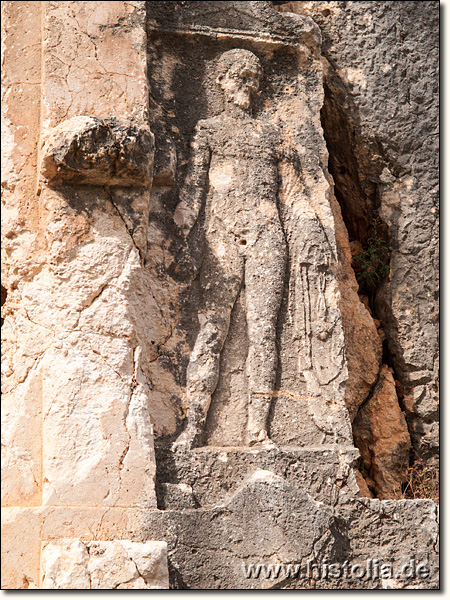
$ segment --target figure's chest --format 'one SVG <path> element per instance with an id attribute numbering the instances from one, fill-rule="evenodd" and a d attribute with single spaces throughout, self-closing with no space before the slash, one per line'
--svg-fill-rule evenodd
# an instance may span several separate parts
<path id="1" fill-rule="evenodd" d="M 245 124 L 240 126 L 235 124 L 226 124 L 220 127 L 211 132 L 210 141 L 211 153 L 225 157 L 235 157 L 244 160 L 251 160 L 255 158 L 263 158 L 270 161 L 274 161 L 274 148 L 269 137 L 261 126 Z"/>

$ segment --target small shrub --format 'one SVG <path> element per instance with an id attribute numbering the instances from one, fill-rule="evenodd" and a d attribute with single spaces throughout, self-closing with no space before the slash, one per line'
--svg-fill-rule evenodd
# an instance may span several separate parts
<path id="1" fill-rule="evenodd" d="M 370 236 L 367 238 L 364 250 L 358 254 L 353 259 L 353 267 L 355 271 L 360 293 L 372 295 L 380 282 L 389 274 L 390 254 L 386 229 L 380 218 L 376 216 L 372 223 Z"/>

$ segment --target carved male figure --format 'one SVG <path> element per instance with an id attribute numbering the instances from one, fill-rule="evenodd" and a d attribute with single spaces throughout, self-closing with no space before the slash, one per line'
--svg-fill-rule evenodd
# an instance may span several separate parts
<path id="1" fill-rule="evenodd" d="M 220 356 L 228 332 L 232 308 L 243 285 L 245 294 L 249 349 L 246 366 L 248 381 L 248 407 L 247 444 L 268 443 L 267 422 L 275 382 L 277 363 L 276 326 L 282 297 L 286 258 L 286 244 L 277 206 L 277 149 L 280 144 L 280 130 L 274 125 L 252 117 L 252 102 L 258 90 L 262 72 L 259 60 L 253 53 L 238 48 L 224 53 L 219 59 L 217 81 L 224 93 L 225 111 L 217 117 L 199 121 L 193 143 L 193 156 L 189 183 L 173 217 L 187 236 L 197 219 L 206 195 L 205 214 L 205 254 L 200 273 L 204 312 L 199 333 L 187 368 L 187 427 L 174 445 L 189 448 L 196 445 L 205 423 L 212 395 L 218 383 Z"/>

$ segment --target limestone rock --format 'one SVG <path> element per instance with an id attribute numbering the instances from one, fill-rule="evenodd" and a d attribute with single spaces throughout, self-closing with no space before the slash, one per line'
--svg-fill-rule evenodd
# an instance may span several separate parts
<path id="1" fill-rule="evenodd" d="M 325 69 L 325 98 L 322 120 L 330 154 L 330 168 L 336 184 L 336 191 L 351 238 L 364 241 L 372 217 L 378 213 L 389 230 L 390 274 L 376 294 L 376 317 L 381 320 L 397 377 L 408 393 L 418 386 L 426 389 L 415 393 L 428 398 L 428 417 L 421 416 L 419 404 L 409 403 L 407 418 L 415 451 L 426 460 L 433 461 L 438 451 L 438 277 L 439 273 L 438 258 L 438 107 L 435 101 L 438 95 L 438 39 L 434 32 L 438 30 L 439 3 L 357 2 L 284 2 L 280 9 L 310 16 L 320 26 L 322 37 L 322 53 L 327 62 Z"/>
<path id="2" fill-rule="evenodd" d="M 345 347 L 348 366 L 348 378 L 345 390 L 345 400 L 351 421 L 353 422 L 361 405 L 367 397 L 370 391 L 377 380 L 382 356 L 382 344 L 373 319 L 367 307 L 358 295 L 358 286 L 352 266 L 352 254 L 348 239 L 348 233 L 342 218 L 342 214 L 337 200 L 333 196 L 331 203 L 335 219 L 336 235 L 339 251 L 340 304 L 346 343 Z"/>
<path id="3" fill-rule="evenodd" d="M 167 436 L 180 432 L 190 411 L 203 425 L 192 424 L 197 445 L 245 446 L 269 436 L 277 445 L 310 446 L 352 443 L 351 426 L 345 403 L 348 377 L 340 288 L 347 286 L 341 274 L 330 178 L 327 171 L 327 153 L 319 120 L 323 95 L 322 71 L 317 34 L 314 45 L 307 31 L 318 33 L 309 17 L 277 15 L 268 3 L 251 4 L 231 3 L 193 5 L 191 10 L 155 3 L 148 6 L 151 32 L 149 81 L 151 88 L 150 113 L 155 135 L 155 173 L 168 173 L 173 167 L 173 148 L 179 165 L 171 187 L 167 177 L 157 176 L 153 190 L 152 233 L 169 251 L 151 260 L 154 274 L 166 271 L 170 276 L 171 301 L 177 309 L 172 322 L 175 331 L 164 355 L 153 364 L 158 410 L 155 428 Z M 246 68 L 232 77 L 222 63 L 232 53 L 249 58 Z M 192 280 L 178 268 L 178 257 L 188 253 L 198 262 L 197 277 Z M 193 55 L 186 61 L 185 31 L 198 32 L 200 27 L 204 34 L 192 48 Z M 236 41 L 231 51 L 225 42 L 210 44 L 221 21 L 228 36 Z M 245 71 L 252 74 L 242 99 L 234 88 Z M 302 80 L 291 69 L 281 70 L 281 64 L 291 64 L 295 54 L 301 64 Z M 172 400 L 166 401 L 168 373 L 177 377 L 177 386 L 171 386 Z M 173 417 L 170 431 L 159 419 L 168 410 Z M 359 303 L 353 282 L 349 304 Z M 253 41 L 249 47 L 240 47 L 242 35 Z M 353 390 L 349 404 L 362 402 Z M 157 289 L 158 300 L 166 293 L 162 286 Z M 183 73 L 183 86 L 177 82 L 178 73 Z M 370 389 L 370 369 L 365 369 Z M 365 328 L 363 313 L 360 327 Z"/>
<path id="4" fill-rule="evenodd" d="M 270 471 L 262 470 L 254 473 L 224 506 L 191 510 L 150 511 L 147 516 L 148 535 L 164 536 L 168 543 L 171 589 L 384 589 L 388 581 L 396 580 L 398 586 L 436 589 L 439 585 L 438 544 L 438 520 L 436 506 L 432 500 L 416 500 L 384 501 L 368 499 L 352 499 L 332 509 L 326 505 L 306 500 L 301 491 Z M 333 564 L 339 569 L 338 577 L 323 576 L 323 566 Z M 312 548 L 304 537 L 304 532 L 315 539 Z M 314 515 L 314 521 L 306 522 L 302 517 L 306 513 Z M 415 566 L 424 565 L 424 571 L 411 570 L 411 560 Z M 380 575 L 380 566 L 387 565 L 387 572 Z M 258 549 L 255 539 L 260 541 Z"/>
<path id="5" fill-rule="evenodd" d="M 121 121 L 115 118 L 96 118 L 79 116 L 64 121 L 52 130 L 42 151 L 41 173 L 49 185 L 66 184 L 140 186 L 147 186 L 151 183 L 152 173 L 152 158 L 154 150 L 153 136 L 148 127 L 138 126 L 132 122 Z"/>
<path id="6" fill-rule="evenodd" d="M 406 482 L 411 443 L 404 414 L 399 406 L 394 379 L 391 371 L 388 367 L 383 366 L 377 383 L 371 396 L 361 408 L 354 422 L 354 428 L 355 442 L 360 450 L 366 471 L 375 483 L 376 496 L 381 499 L 400 498 L 402 493 L 401 484 Z"/>
<path id="7" fill-rule="evenodd" d="M 287 483 L 308 493 L 314 500 L 332 505 L 346 497 L 351 498 L 358 494 L 358 488 L 353 476 L 353 467 L 359 455 L 358 450 L 352 447 L 337 447 L 297 448 L 222 448 L 204 447 L 185 452 L 179 451 L 174 454 L 166 449 L 157 447 L 157 484 L 158 506 L 164 509 L 173 509 L 216 506 L 227 502 L 247 480 L 253 476 L 255 472 L 269 471 L 278 477 L 283 477 Z M 185 504 L 190 495 L 190 505 Z"/>
<path id="8" fill-rule="evenodd" d="M 249 477 L 229 500 L 223 505 L 210 510 L 182 511 L 171 510 L 165 513 L 171 515 L 171 528 L 178 541 L 176 545 L 169 541 L 172 577 L 172 587 L 200 589 L 270 589 L 276 582 L 268 578 L 254 581 L 246 576 L 245 569 L 248 564 L 261 562 L 271 563 L 276 562 L 283 563 L 298 562 L 312 555 L 319 540 L 327 538 L 332 520 L 332 509 L 323 503 L 313 501 L 307 494 L 268 470 L 259 470 Z M 150 528 L 157 527 L 152 514 Z"/>
<path id="9" fill-rule="evenodd" d="M 370 490 L 366 481 L 361 473 L 359 469 L 355 469 L 355 473 L 356 481 L 360 491 L 360 497 L 373 498 L 373 495 Z"/>
<path id="10" fill-rule="evenodd" d="M 167 554 L 167 545 L 163 542 L 150 541 L 142 543 L 125 540 L 84 542 L 78 539 L 66 539 L 56 542 L 42 542 L 41 565 L 42 589 L 168 589 Z"/>
<path id="11" fill-rule="evenodd" d="M 280 14 L 271 2 L 131 2 L 3 2 L 2 239 L 2 464 L 2 587 L 9 589 L 325 589 L 437 588 L 438 584 L 438 512 L 432 500 L 379 500 L 363 496 L 398 497 L 409 447 L 406 425 L 395 391 L 396 384 L 416 449 L 435 454 L 437 429 L 435 333 L 435 170 L 433 165 L 435 10 L 434 3 L 305 2 L 286 5 Z M 375 213 L 390 230 L 391 273 L 374 298 L 360 298 L 351 262 Z M 361 565 L 375 559 L 393 566 L 390 577 L 321 576 L 323 565 Z M 204 393 L 198 449 L 175 443 L 192 408 L 192 393 Z M 403 580 L 395 574 L 413 560 L 430 570 Z M 386 334 L 384 358 L 392 358 L 396 378 L 381 362 L 382 330 Z M 363 459 L 352 439 L 351 419 Z M 314 562 L 316 575 L 302 570 Z"/>

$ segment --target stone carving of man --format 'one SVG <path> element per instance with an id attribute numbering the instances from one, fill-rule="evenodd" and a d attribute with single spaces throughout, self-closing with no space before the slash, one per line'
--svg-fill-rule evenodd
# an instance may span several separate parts
<path id="1" fill-rule="evenodd" d="M 199 121 L 196 130 L 189 183 L 174 215 L 175 221 L 187 235 L 197 220 L 206 195 L 205 214 L 205 253 L 200 273 L 201 288 L 203 292 L 203 314 L 200 318 L 201 325 L 187 370 L 187 426 L 173 446 L 188 449 L 198 444 L 204 427 L 212 395 L 218 383 L 221 352 L 228 332 L 232 307 L 244 285 L 249 348 L 246 366 L 248 381 L 248 406 L 247 445 L 270 443 L 267 431 L 267 422 L 275 382 L 277 363 L 276 325 L 283 292 L 286 260 L 286 242 L 277 207 L 277 149 L 280 144 L 280 130 L 274 125 L 252 117 L 252 100 L 258 90 L 262 71 L 259 59 L 249 50 L 235 49 L 222 54 L 219 60 L 217 82 L 224 92 L 225 110 L 220 116 Z"/>

